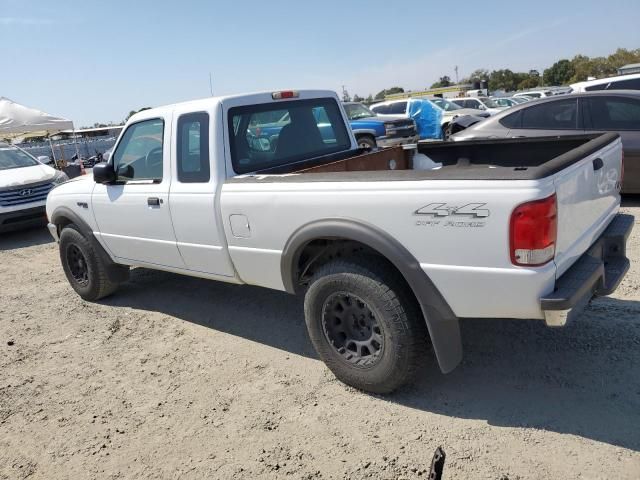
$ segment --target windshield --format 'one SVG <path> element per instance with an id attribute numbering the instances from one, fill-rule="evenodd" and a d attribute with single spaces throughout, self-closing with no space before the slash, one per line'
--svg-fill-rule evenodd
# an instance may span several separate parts
<path id="1" fill-rule="evenodd" d="M 40 164 L 35 159 L 25 152 L 13 146 L 0 146 L 0 170 L 5 170 L 10 169 L 34 166 Z"/>
<path id="2" fill-rule="evenodd" d="M 430 98 L 430 101 L 442 109 L 446 111 L 450 111 L 454 110 L 463 109 L 460 106 L 450 101 L 444 99 L 442 98 L 437 97 L 433 98 Z"/>
<path id="3" fill-rule="evenodd" d="M 373 117 L 377 115 L 365 106 L 361 104 L 345 104 L 344 106 L 347 116 L 350 120 L 354 120 L 362 118 Z"/>
<path id="4" fill-rule="evenodd" d="M 484 98 L 480 100 L 484 103 L 484 104 L 486 107 L 491 108 L 498 108 L 500 107 L 496 102 L 489 98 Z"/>

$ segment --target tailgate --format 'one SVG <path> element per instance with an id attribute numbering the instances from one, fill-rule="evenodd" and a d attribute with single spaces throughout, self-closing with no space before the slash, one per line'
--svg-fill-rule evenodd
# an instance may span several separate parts
<path id="1" fill-rule="evenodd" d="M 597 239 L 618 211 L 620 200 L 620 189 L 622 158 L 622 146 L 620 138 L 616 137 L 610 142 L 557 174 L 554 179 L 558 205 L 558 232 L 555 262 L 557 266 L 557 276 L 562 275 Z"/>

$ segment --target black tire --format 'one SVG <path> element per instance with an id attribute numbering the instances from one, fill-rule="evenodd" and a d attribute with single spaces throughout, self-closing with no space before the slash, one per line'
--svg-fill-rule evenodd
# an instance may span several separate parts
<path id="1" fill-rule="evenodd" d="M 357 137 L 357 141 L 359 149 L 360 148 L 365 148 L 371 150 L 375 149 L 377 146 L 375 139 L 373 137 L 366 135 L 362 136 Z"/>
<path id="2" fill-rule="evenodd" d="M 408 293 L 408 287 L 397 271 L 390 265 L 376 257 L 365 257 L 352 260 L 336 260 L 319 267 L 312 278 L 304 301 L 305 319 L 311 340 L 319 356 L 339 380 L 361 390 L 374 393 L 390 393 L 411 379 L 427 350 L 427 328 L 414 297 Z"/>
<path id="3" fill-rule="evenodd" d="M 107 275 L 106 266 L 89 240 L 79 231 L 74 224 L 65 226 L 60 235 L 60 256 L 63 268 L 67 278 L 72 287 L 84 300 L 95 301 L 105 297 L 116 291 L 119 284 L 110 280 Z"/>
<path id="4" fill-rule="evenodd" d="M 442 128 L 443 141 L 444 140 L 449 140 L 449 138 L 452 134 L 452 128 L 451 124 L 447 123 Z"/>

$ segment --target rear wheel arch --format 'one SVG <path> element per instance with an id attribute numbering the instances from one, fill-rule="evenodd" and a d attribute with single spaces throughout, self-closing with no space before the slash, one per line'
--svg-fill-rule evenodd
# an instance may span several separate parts
<path id="1" fill-rule="evenodd" d="M 304 273 L 301 269 L 300 260 L 307 247 L 317 240 L 356 242 L 375 252 L 395 267 L 409 286 L 422 311 L 441 370 L 446 373 L 454 369 L 462 359 L 462 346 L 458 319 L 444 298 L 413 256 L 403 245 L 385 232 L 372 225 L 346 218 L 333 218 L 312 222 L 301 227 L 292 234 L 284 248 L 281 260 L 281 271 L 283 283 L 287 292 L 296 293 L 300 291 L 300 275 Z"/>

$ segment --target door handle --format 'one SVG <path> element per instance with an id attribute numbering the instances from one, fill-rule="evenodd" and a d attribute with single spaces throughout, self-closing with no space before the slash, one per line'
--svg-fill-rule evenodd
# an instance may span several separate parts
<path id="1" fill-rule="evenodd" d="M 156 197 L 149 197 L 147 200 L 147 204 L 150 206 L 161 206 L 159 205 L 163 202 L 162 201 L 160 198 Z"/>
<path id="2" fill-rule="evenodd" d="M 593 167 L 594 171 L 600 170 L 604 165 L 603 161 L 601 158 L 597 158 L 593 160 Z"/>

